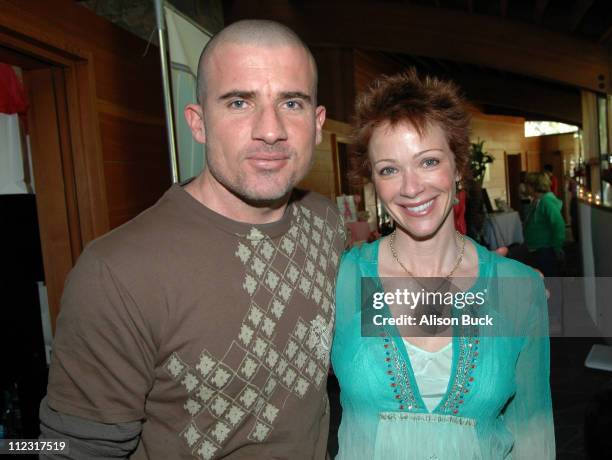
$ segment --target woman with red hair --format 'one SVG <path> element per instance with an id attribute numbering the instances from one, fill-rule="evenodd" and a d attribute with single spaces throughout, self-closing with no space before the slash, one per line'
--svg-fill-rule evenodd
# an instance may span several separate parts
<path id="1" fill-rule="evenodd" d="M 336 329 L 332 354 L 333 367 L 340 383 L 343 412 L 339 435 L 339 455 L 340 459 L 554 459 L 555 450 L 549 379 L 549 351 L 546 297 L 542 280 L 531 268 L 491 252 L 456 230 L 452 211 L 458 189 L 469 181 L 469 114 L 455 84 L 434 78 L 422 78 L 412 71 L 380 80 L 357 101 L 355 139 L 359 172 L 373 180 L 378 197 L 397 225 L 393 234 L 345 253 L 341 263 L 336 288 Z M 482 303 L 470 304 L 465 299 L 482 296 Z M 490 326 L 481 321 L 485 316 L 492 321 Z M 462 322 L 465 314 L 470 318 L 468 326 Z"/>

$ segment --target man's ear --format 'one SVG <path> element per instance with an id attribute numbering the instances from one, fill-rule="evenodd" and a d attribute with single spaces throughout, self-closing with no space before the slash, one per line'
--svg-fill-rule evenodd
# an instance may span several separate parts
<path id="1" fill-rule="evenodd" d="M 189 127 L 190 127 L 193 137 L 198 143 L 205 144 L 206 140 L 206 136 L 204 118 L 203 112 L 201 106 L 197 104 L 189 104 L 185 106 L 184 113 L 185 118 Z"/>
<path id="2" fill-rule="evenodd" d="M 326 110 L 324 106 L 317 106 L 315 113 L 315 118 L 316 140 L 316 145 L 320 144 L 322 140 L 322 128 L 325 121 L 326 115 Z"/>

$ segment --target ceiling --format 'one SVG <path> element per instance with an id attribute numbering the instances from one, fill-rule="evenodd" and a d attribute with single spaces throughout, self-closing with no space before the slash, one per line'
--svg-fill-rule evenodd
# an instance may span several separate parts
<path id="1" fill-rule="evenodd" d="M 455 81 L 465 93 L 466 97 L 481 110 L 488 114 L 519 116 L 531 121 L 556 121 L 581 126 L 582 120 L 580 90 L 576 87 L 548 81 L 497 69 L 461 62 L 392 53 L 382 53 L 388 58 L 397 62 L 398 66 L 405 68 L 415 67 L 420 74 L 435 76 Z"/>
<path id="2" fill-rule="evenodd" d="M 358 2 L 343 0 L 296 0 L 289 2 L 296 5 L 308 3 L 346 4 L 359 3 L 381 4 L 385 3 L 404 5 L 408 8 L 415 6 L 434 8 L 440 10 L 447 10 L 458 11 L 474 15 L 483 15 L 530 24 L 553 31 L 586 39 L 595 42 L 609 44 L 612 40 L 612 1 L 608 0 L 381 0 L 363 0 Z M 232 0 L 223 0 L 224 5 L 231 4 Z"/>
<path id="3" fill-rule="evenodd" d="M 490 17 L 492 24 L 525 24 L 533 30 L 543 30 L 596 45 L 609 50 L 612 43 L 612 0 L 363 0 L 359 1 L 337 0 L 274 0 L 242 2 L 238 0 L 171 0 L 174 6 L 210 28 L 218 30 L 225 18 L 226 24 L 240 17 L 245 10 L 256 11 L 259 6 L 269 12 L 288 6 L 298 13 L 314 7 L 322 19 L 319 24 L 309 20 L 313 28 L 323 27 L 325 12 L 339 5 L 349 10 L 356 5 L 370 5 L 385 11 L 411 11 L 418 7 L 422 11 L 457 16 L 457 21 L 464 21 L 472 17 L 482 19 Z M 369 49 L 366 42 L 364 49 L 382 53 L 403 67 L 415 67 L 422 72 L 454 79 L 464 88 L 469 98 L 477 103 L 485 112 L 524 116 L 528 119 L 547 119 L 580 124 L 580 91 L 578 87 L 549 79 L 536 78 L 501 68 L 452 58 L 447 55 L 434 57 L 416 52 L 409 53 L 383 49 L 375 44 Z M 154 32 L 155 23 L 152 0 L 87 0 L 78 2 L 146 40 L 156 39 Z M 565 49 L 559 48 L 558 52 L 561 56 Z M 598 88 L 605 88 L 602 82 Z M 501 94 L 498 88 L 505 88 Z"/>

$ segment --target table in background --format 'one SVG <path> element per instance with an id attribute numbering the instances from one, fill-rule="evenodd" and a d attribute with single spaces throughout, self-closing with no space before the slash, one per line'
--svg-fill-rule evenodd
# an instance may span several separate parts
<path id="1" fill-rule="evenodd" d="M 486 216 L 483 229 L 485 242 L 489 249 L 493 250 L 503 246 L 509 246 L 513 244 L 520 244 L 524 241 L 522 224 L 518 211 L 509 211 L 507 212 L 500 212 L 490 213 Z"/>

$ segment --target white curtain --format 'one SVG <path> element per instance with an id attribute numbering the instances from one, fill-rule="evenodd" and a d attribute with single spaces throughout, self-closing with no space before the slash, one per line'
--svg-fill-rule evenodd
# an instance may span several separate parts
<path id="1" fill-rule="evenodd" d="M 19 119 L 17 114 L 0 114 L 0 194 L 15 194 L 28 193 L 24 178 L 22 151 L 19 123 Z"/>
<path id="2" fill-rule="evenodd" d="M 192 138 L 191 132 L 185 120 L 183 113 L 185 105 L 196 102 L 196 80 L 198 59 L 203 48 L 209 40 L 211 35 L 185 17 L 170 6 L 164 6 L 167 28 L 170 58 L 173 104 L 173 111 L 175 123 L 175 131 L 178 154 L 179 172 L 179 179 L 183 181 L 199 174 L 203 167 L 205 156 L 205 149 Z"/>

